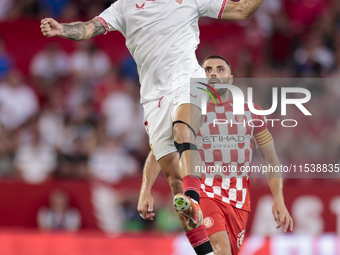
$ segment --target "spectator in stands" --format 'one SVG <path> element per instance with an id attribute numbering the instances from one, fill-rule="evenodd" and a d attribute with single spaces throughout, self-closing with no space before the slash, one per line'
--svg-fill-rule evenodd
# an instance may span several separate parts
<path id="1" fill-rule="evenodd" d="M 60 19 L 64 21 L 65 23 L 74 21 L 75 20 L 79 20 L 79 9 L 74 1 L 72 1 L 65 7 L 61 15 Z"/>
<path id="2" fill-rule="evenodd" d="M 93 42 L 89 41 L 83 41 L 77 44 L 78 48 L 71 56 L 71 69 L 78 79 L 82 82 L 88 85 L 93 85 L 98 82 L 98 80 L 102 78 L 111 68 L 111 62 L 107 54 L 103 51 L 97 48 Z"/>
<path id="3" fill-rule="evenodd" d="M 102 111 L 102 115 L 106 118 L 106 131 L 108 135 L 116 137 L 125 135 L 129 132 L 131 125 L 133 125 L 134 119 L 135 103 L 133 97 L 126 91 L 120 91 L 118 92 L 114 92 L 109 94 L 104 100 L 101 107 Z"/>
<path id="4" fill-rule="evenodd" d="M 22 125 L 38 112 L 39 108 L 37 99 L 35 94 L 31 88 L 24 84 L 22 73 L 18 70 L 12 70 L 9 74 L 6 81 L 0 85 L 0 122 L 7 128 L 13 129 L 17 128 Z"/>
<path id="5" fill-rule="evenodd" d="M 9 177 L 14 175 L 13 168 L 14 148 L 13 144 L 14 145 L 17 139 L 12 135 L 12 133 L 3 126 L 0 126 L 0 177 Z"/>
<path id="6" fill-rule="evenodd" d="M 70 153 L 64 153 L 60 154 L 59 161 L 59 165 L 57 170 L 55 173 L 55 177 L 59 178 L 76 179 L 88 179 L 90 176 L 89 168 L 88 165 L 89 153 L 87 149 L 88 145 L 86 144 L 86 140 L 79 137 L 73 141 Z"/>
<path id="7" fill-rule="evenodd" d="M 130 122 L 130 124 L 127 128 L 125 132 L 127 134 L 123 142 L 123 145 L 129 152 L 131 154 L 141 161 L 141 164 L 144 164 L 145 159 L 147 155 L 146 152 L 146 147 L 149 147 L 148 137 L 146 131 L 145 133 L 143 108 L 139 101 L 140 96 L 139 89 L 139 83 L 135 82 L 131 80 L 126 80 L 126 86 L 128 94 L 132 96 L 133 102 L 133 109 L 132 114 L 133 116 Z"/>
<path id="8" fill-rule="evenodd" d="M 8 15 L 9 10 L 11 9 L 13 5 L 13 1 L 11 0 L 0 0 L 0 21 L 2 21 L 6 19 Z"/>
<path id="9" fill-rule="evenodd" d="M 41 6 L 47 13 L 47 15 L 49 15 L 55 18 L 59 18 L 64 11 L 67 6 L 71 1 L 69 0 L 40 0 L 39 2 Z"/>
<path id="10" fill-rule="evenodd" d="M 12 61 L 10 56 L 9 55 L 6 51 L 6 46 L 4 41 L 1 37 L 0 39 L 0 81 L 5 78 L 8 74 L 12 65 Z"/>
<path id="11" fill-rule="evenodd" d="M 84 103 L 74 108 L 66 117 L 59 133 L 57 145 L 60 152 L 59 165 L 56 174 L 57 177 L 66 178 L 80 178 L 85 179 L 89 177 L 88 164 L 88 160 L 90 152 L 93 151 L 95 145 L 96 127 L 97 123 L 90 103 Z"/>
<path id="12" fill-rule="evenodd" d="M 125 86 L 124 82 L 119 75 L 118 67 L 114 66 L 113 66 L 98 83 L 94 86 L 92 94 L 91 92 L 92 97 L 94 110 L 97 114 L 100 114 L 102 106 L 102 102 L 104 101 L 106 97 L 112 93 L 116 93 L 120 91 L 125 91 Z M 138 88 L 138 92 L 139 94 L 139 90 Z"/>
<path id="13" fill-rule="evenodd" d="M 63 111 L 58 104 L 59 103 L 52 100 L 46 103 L 44 108 L 40 111 L 38 121 L 39 129 L 44 140 L 50 144 L 55 147 L 60 143 L 60 140 L 62 136 L 62 134 L 64 123 L 65 116 Z M 52 98 L 56 100 L 57 97 Z"/>
<path id="14" fill-rule="evenodd" d="M 69 196 L 65 191 L 59 190 L 53 190 L 49 197 L 49 207 L 44 207 L 39 209 L 37 217 L 37 221 L 39 229 L 52 230 L 63 230 L 74 231 L 78 230 L 81 226 L 81 215 L 77 209 L 70 207 Z"/>
<path id="15" fill-rule="evenodd" d="M 41 138 L 41 135 L 38 126 L 36 122 L 32 122 L 27 129 L 23 129 L 21 137 L 21 143 L 16 151 L 14 163 L 18 174 L 24 181 L 35 184 L 43 182 L 49 178 L 52 174 L 52 171 L 56 168 L 57 162 L 57 155 L 55 149 Z"/>
<path id="16" fill-rule="evenodd" d="M 42 6 L 39 4 L 39 0 L 20 0 L 14 1 L 12 0 L 14 3 L 12 7 L 9 11 L 9 17 L 12 18 L 19 18 L 23 17 L 28 18 L 33 18 L 40 17 L 43 12 Z"/>
<path id="17" fill-rule="evenodd" d="M 123 150 L 119 140 L 111 137 L 104 137 L 98 146 L 90 156 L 89 163 L 90 170 L 94 177 L 100 180 L 108 182 L 113 184 L 119 182 L 123 177 L 127 176 L 131 176 L 136 173 L 138 169 L 138 165 L 135 159 L 130 156 Z"/>
<path id="18" fill-rule="evenodd" d="M 136 63 L 130 54 L 123 60 L 123 61 L 121 64 L 121 72 L 123 77 L 130 79 L 136 82 L 139 82 L 139 78 L 138 74 L 137 67 Z"/>
<path id="19" fill-rule="evenodd" d="M 65 77 L 69 71 L 69 58 L 65 52 L 61 49 L 59 44 L 55 43 L 51 43 L 46 45 L 44 49 L 36 54 L 33 58 L 30 65 L 30 71 L 31 75 L 35 78 L 37 84 L 41 86 L 53 85 L 57 81 L 61 78 Z"/>

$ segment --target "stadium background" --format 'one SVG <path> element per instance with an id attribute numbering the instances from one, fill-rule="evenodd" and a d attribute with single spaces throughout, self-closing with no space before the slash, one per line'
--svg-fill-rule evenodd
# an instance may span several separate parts
<path id="1" fill-rule="evenodd" d="M 69 0 L 0 0 L 0 191 L 0 254 L 9 255 L 24 254 L 192 254 L 172 212 L 170 192 L 164 177 L 160 174 L 154 189 L 156 218 L 154 222 L 143 222 L 136 210 L 143 163 L 149 149 L 143 125 L 142 109 L 139 103 L 139 87 L 135 64 L 124 44 L 124 37 L 115 31 L 86 42 L 74 42 L 58 38 L 44 38 L 39 30 L 40 19 L 50 15 L 63 22 L 91 19 L 109 5 L 111 1 Z M 241 78 L 269 78 L 288 77 L 311 78 L 340 78 L 340 2 L 336 0 L 265 0 L 262 7 L 250 20 L 237 22 L 204 19 L 200 20 L 201 42 L 197 54 L 199 60 L 210 54 L 221 54 L 231 62 L 234 76 Z M 241 254 L 340 254 L 340 201 L 338 176 L 326 179 L 301 178 L 284 180 L 285 201 L 295 221 L 294 233 L 284 234 L 276 229 L 272 217 L 270 192 L 264 179 L 252 179 L 252 211 Z M 330 85 L 313 85 L 306 87 L 312 92 L 312 99 L 307 105 L 314 116 L 294 129 L 270 128 L 276 142 L 277 151 L 282 164 L 326 163 L 331 164 L 340 163 L 340 85 L 334 83 Z M 38 210 L 49 205 L 49 196 L 55 190 L 62 190 L 68 194 L 71 207 L 76 208 L 81 216 L 81 225 L 77 231 L 39 229 L 37 221 Z M 263 85 L 255 102 L 265 108 L 270 102 L 271 85 Z M 261 161 L 258 153 L 253 156 L 255 165 Z"/>

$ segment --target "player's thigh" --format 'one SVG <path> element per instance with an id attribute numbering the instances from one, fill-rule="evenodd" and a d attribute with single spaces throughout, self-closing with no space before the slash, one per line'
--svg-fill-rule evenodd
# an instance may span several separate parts
<path id="1" fill-rule="evenodd" d="M 244 239 L 247 222 L 249 214 L 249 212 L 241 209 L 236 208 L 228 204 L 223 208 L 225 216 L 226 222 L 226 228 L 229 235 L 230 245 L 231 245 L 232 253 L 233 255 L 237 255 L 238 254 L 241 247 Z"/>
<path id="2" fill-rule="evenodd" d="M 188 124 L 195 132 L 195 134 L 197 134 L 200 128 L 201 124 L 201 110 L 195 105 L 190 104 L 186 103 L 187 104 L 181 104 L 177 109 L 174 117 L 174 121 L 180 120 Z M 191 131 L 187 126 L 183 124 L 184 125 L 175 125 L 173 131 L 175 140 L 182 139 L 180 140 L 182 140 L 194 142 L 195 138 L 195 137 Z M 177 139 L 177 135 L 181 136 Z"/>
<path id="3" fill-rule="evenodd" d="M 201 102 L 201 96 L 196 94 L 196 97 L 193 97 L 190 90 L 190 86 L 183 86 L 178 90 L 174 93 L 172 113 L 174 121 L 182 121 L 186 123 L 192 127 L 196 134 L 199 130 L 202 123 Z M 190 136 L 194 139 L 194 137 L 191 132 L 186 125 L 175 125 L 173 130 L 175 139 L 176 141 L 176 135 L 180 133 L 179 139 L 184 139 L 189 141 L 190 137 L 183 137 L 183 135 Z"/>
<path id="4" fill-rule="evenodd" d="M 144 125 L 149 137 L 149 142 L 154 154 L 157 161 L 161 158 L 176 151 L 173 141 L 172 125 L 171 110 L 172 104 L 171 99 L 171 95 L 167 95 L 160 100 L 148 102 L 143 105 L 144 109 Z"/>
<path id="5" fill-rule="evenodd" d="M 213 198 L 201 197 L 200 205 L 204 218 L 204 224 L 206 228 L 207 233 L 209 237 L 215 254 L 231 254 L 231 247 L 226 227 L 226 221 L 225 216 L 223 210 L 217 201 Z"/>
<path id="6" fill-rule="evenodd" d="M 214 251 L 214 255 L 232 255 L 231 245 L 229 240 L 229 236 L 227 232 L 228 231 L 223 230 L 225 231 L 220 231 L 213 234 L 209 236 L 210 241 Z"/>

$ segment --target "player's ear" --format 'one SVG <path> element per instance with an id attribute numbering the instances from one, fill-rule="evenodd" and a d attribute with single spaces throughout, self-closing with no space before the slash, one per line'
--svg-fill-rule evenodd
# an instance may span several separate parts
<path id="1" fill-rule="evenodd" d="M 232 75 L 230 75 L 229 82 L 230 86 L 231 85 L 233 84 L 233 80 L 234 76 Z"/>

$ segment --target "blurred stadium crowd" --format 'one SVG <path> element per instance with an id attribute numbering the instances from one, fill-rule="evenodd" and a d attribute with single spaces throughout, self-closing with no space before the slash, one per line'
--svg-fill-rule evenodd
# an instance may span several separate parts
<path id="1" fill-rule="evenodd" d="M 0 46 L 0 177 L 4 179 L 14 179 L 19 178 L 30 183 L 40 183 L 53 178 L 90 180 L 97 179 L 113 184 L 132 176 L 140 176 L 145 157 L 149 151 L 147 136 L 143 126 L 143 110 L 139 102 L 139 85 L 135 65 L 132 59 L 122 62 L 111 59 L 107 53 L 92 41 L 80 42 L 76 44 L 77 49 L 71 53 L 65 52 L 56 41 L 48 44 L 32 57 L 28 76 L 16 67 L 15 60 L 6 49 L 6 38 L 1 38 Z M 222 38 L 226 36 L 230 41 L 215 40 L 209 44 L 203 39 L 197 53 L 200 60 L 210 54 L 221 54 L 230 60 L 235 77 L 254 78 L 276 78 L 283 77 L 316 78 L 340 78 L 340 2 L 336 0 L 265 0 L 263 5 L 252 19 L 236 24 L 243 28 L 241 37 L 245 39 L 241 44 L 227 31 L 220 31 Z M 283 164 L 318 163 L 340 163 L 340 84 L 331 84 L 306 87 L 312 92 L 312 99 L 307 106 L 313 115 L 309 121 L 301 123 L 297 128 L 289 129 L 277 127 L 270 129 L 274 137 L 279 157 Z M 23 18 L 36 19 L 51 16 L 63 21 L 88 20 L 99 14 L 112 1 L 68 0 L 0 0 L 0 21 L 11 21 Z M 262 97 L 254 101 L 265 108 L 271 101 L 271 85 L 261 87 Z M 298 179 L 285 182 L 328 181 L 334 182 L 336 179 L 314 180 Z M 131 208 L 131 213 L 136 214 L 135 203 L 126 202 L 126 208 Z M 254 158 L 254 162 L 259 162 L 260 158 L 257 153 Z M 213 21 L 204 19 L 201 24 L 208 24 Z"/>

